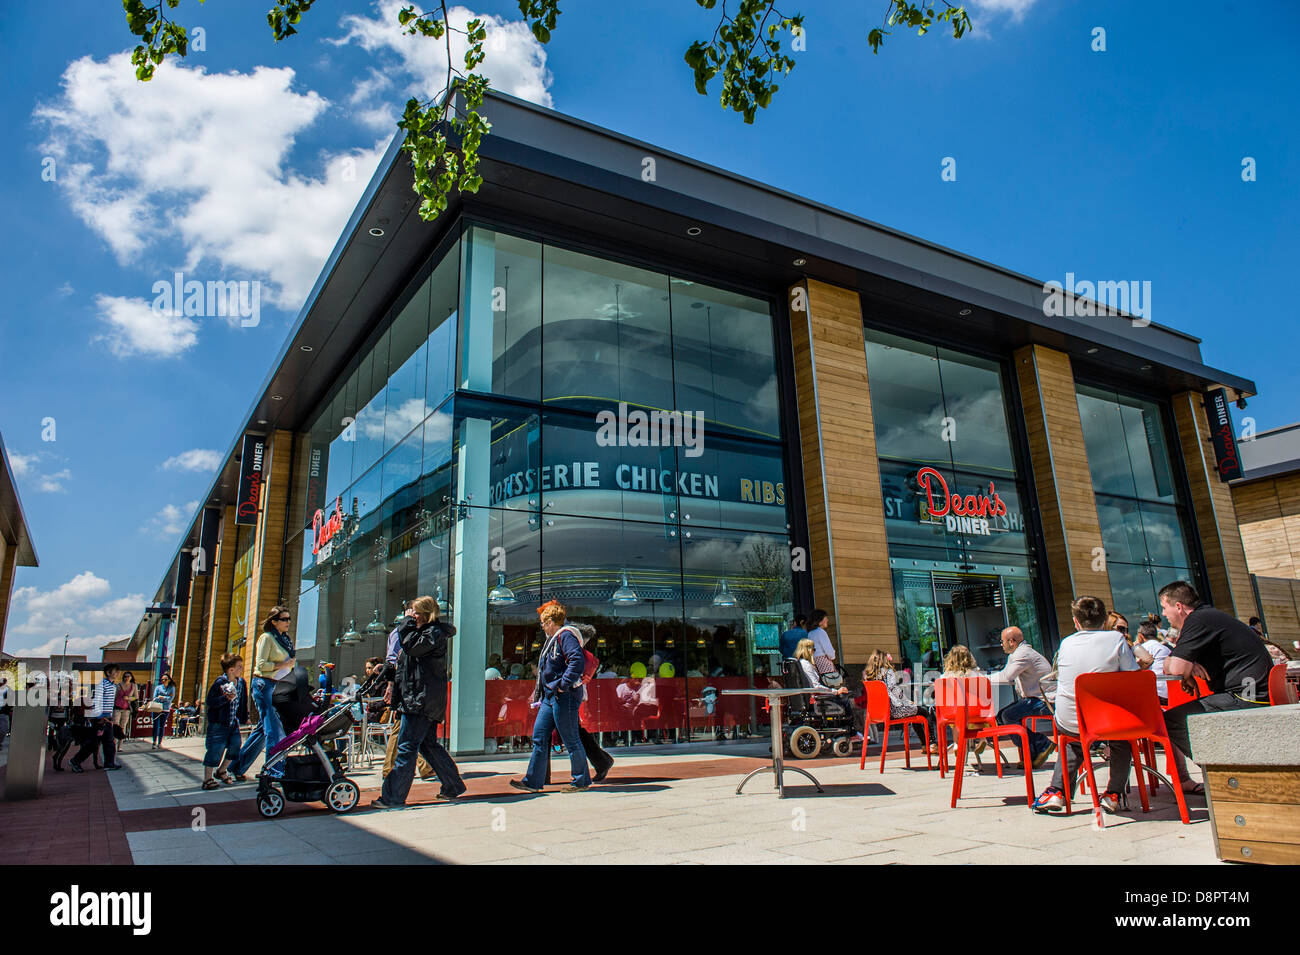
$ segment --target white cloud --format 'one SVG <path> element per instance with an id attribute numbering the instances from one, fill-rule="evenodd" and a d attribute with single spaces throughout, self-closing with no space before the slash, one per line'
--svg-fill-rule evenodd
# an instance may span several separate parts
<path id="1" fill-rule="evenodd" d="M 42 591 L 34 586 L 20 587 L 13 592 L 6 651 L 15 655 L 42 656 L 62 652 L 64 633 L 70 634 L 68 645 L 69 653 L 85 653 L 93 659 L 99 659 L 99 648 L 108 641 L 120 639 L 134 632 L 147 602 L 144 594 L 131 594 L 113 598 L 109 581 L 89 571 L 84 571 L 52 590 Z"/>
<path id="2" fill-rule="evenodd" d="M 407 0 L 378 0 L 373 5 L 374 17 L 350 15 L 341 20 L 346 32 L 336 43 L 355 43 L 368 52 L 382 54 L 388 77 L 398 68 L 407 78 L 401 90 L 401 97 L 433 98 L 447 88 L 448 66 L 446 41 L 404 34 L 396 19 L 399 10 L 408 5 Z M 549 89 L 552 80 L 544 47 L 536 41 L 525 21 L 474 13 L 464 6 L 453 6 L 448 12 L 449 23 L 462 31 L 468 19 L 479 17 L 488 31 L 484 47 L 485 58 L 478 70 L 490 79 L 493 88 L 548 107 L 553 105 Z M 400 115 L 400 103 L 379 98 L 393 83 L 377 83 L 372 75 L 358 84 L 351 101 L 358 119 L 371 126 L 382 118 L 390 129 Z M 452 63 L 462 68 L 467 44 L 464 33 L 450 34 Z"/>
<path id="3" fill-rule="evenodd" d="M 971 6 L 978 12 L 987 12 L 993 14 L 1009 14 L 1015 21 L 1020 21 L 1031 7 L 1035 4 L 1036 0 L 971 0 Z"/>
<path id="4" fill-rule="evenodd" d="M 259 67 L 248 73 L 214 73 L 169 62 L 159 68 L 152 82 L 139 83 L 124 52 L 101 62 L 87 56 L 70 63 L 62 76 L 62 95 L 35 110 L 35 118 L 49 129 L 42 151 L 60 161 L 58 185 L 78 216 L 106 241 L 120 262 L 157 267 L 162 279 L 181 268 L 199 280 L 261 278 L 273 303 L 293 311 L 303 302 L 381 156 L 388 137 L 371 147 L 320 155 L 321 172 L 313 178 L 287 166 L 296 138 L 322 115 L 329 103 L 314 91 L 294 91 L 294 70 Z M 192 344 L 183 333 L 162 338 L 180 351 Z"/>
<path id="5" fill-rule="evenodd" d="M 154 357 L 167 358 L 178 357 L 197 343 L 197 323 L 192 319 L 164 310 L 153 308 L 151 303 L 141 298 L 128 298 L 100 294 L 95 301 L 107 331 L 95 339 L 107 342 L 112 352 L 120 358 L 138 354 Z"/>
<path id="6" fill-rule="evenodd" d="M 142 527 L 141 531 L 148 531 L 160 538 L 171 538 L 187 529 L 190 519 L 196 512 L 198 505 L 198 501 L 192 501 L 180 506 L 169 504 L 165 505 L 149 522 L 148 527 Z"/>
<path id="7" fill-rule="evenodd" d="M 221 456 L 218 451 L 205 449 L 191 449 L 167 459 L 160 467 L 164 470 L 174 470 L 190 472 L 213 472 L 221 463 Z"/>
<path id="8" fill-rule="evenodd" d="M 27 488 L 38 492 L 57 493 L 64 491 L 64 482 L 71 480 L 71 471 L 65 467 L 55 471 L 46 470 L 42 465 L 42 461 L 53 456 L 42 452 L 24 455 L 16 452 L 9 452 L 9 460 L 15 477 L 21 479 Z"/>
<path id="9" fill-rule="evenodd" d="M 11 467 L 15 476 L 21 478 L 27 476 L 38 460 L 38 455 L 25 455 L 14 452 L 9 452 L 8 456 Z"/>

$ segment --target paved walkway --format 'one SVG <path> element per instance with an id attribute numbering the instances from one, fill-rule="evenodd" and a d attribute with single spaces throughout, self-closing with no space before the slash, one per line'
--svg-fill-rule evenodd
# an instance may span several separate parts
<path id="1" fill-rule="evenodd" d="M 146 743 L 131 743 L 120 757 L 126 768 L 118 773 L 47 774 L 47 796 L 38 803 L 0 804 L 0 831 L 6 833 L 0 861 L 125 862 L 129 859 L 137 863 L 330 863 L 810 863 L 1215 864 L 1204 797 L 1191 797 L 1192 826 L 1182 825 L 1167 789 L 1154 796 L 1152 813 L 1135 812 L 1107 818 L 1104 831 L 1094 829 L 1090 811 L 1066 817 L 1032 815 L 1026 808 L 1022 777 L 1012 772 L 999 781 L 987 759 L 984 775 L 967 774 L 958 810 L 949 809 L 950 779 L 891 760 L 884 773 L 858 770 L 857 760 L 817 760 L 807 764 L 827 790 L 822 796 L 806 785 L 790 785 L 781 801 L 761 776 L 739 797 L 733 791 L 742 774 L 763 763 L 752 744 L 658 755 L 615 749 L 618 762 L 606 784 L 582 794 L 521 794 L 506 785 L 524 766 L 518 758 L 466 761 L 461 766 L 471 792 L 455 804 L 429 804 L 437 784 L 415 783 L 409 809 L 377 813 L 363 808 L 379 792 L 377 771 L 354 774 L 363 791 L 361 807 L 342 817 L 316 804 L 293 804 L 274 822 L 256 815 L 253 782 L 202 792 L 199 741 L 181 741 L 152 752 Z M 1035 773 L 1036 790 L 1046 785 L 1048 774 Z M 15 849 L 14 838 L 27 840 L 26 850 Z"/>

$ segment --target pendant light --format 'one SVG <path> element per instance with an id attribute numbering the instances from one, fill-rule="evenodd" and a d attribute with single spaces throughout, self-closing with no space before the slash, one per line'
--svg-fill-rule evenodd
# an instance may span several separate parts
<path id="1" fill-rule="evenodd" d="M 351 620 L 348 630 L 340 638 L 343 644 L 354 644 L 362 641 L 362 635 L 355 629 L 355 620 Z"/>
<path id="2" fill-rule="evenodd" d="M 513 590 L 506 585 L 504 573 L 498 571 L 497 584 L 488 594 L 488 603 L 495 608 L 514 604 L 517 599 Z"/>
<path id="3" fill-rule="evenodd" d="M 441 585 L 438 585 L 436 591 L 436 604 L 440 613 L 447 613 L 450 608 L 449 602 L 445 599 Z"/>
<path id="4" fill-rule="evenodd" d="M 728 589 L 726 580 L 725 578 L 720 581 L 720 585 L 718 591 L 715 595 L 712 602 L 715 607 L 724 608 L 731 608 L 737 606 L 737 601 L 735 597 Z"/>
<path id="5" fill-rule="evenodd" d="M 386 633 L 388 629 L 380 618 L 380 610 L 376 609 L 374 612 L 373 619 L 367 625 L 364 632 L 369 635 L 376 635 Z"/>
<path id="6" fill-rule="evenodd" d="M 634 605 L 640 602 L 639 596 L 634 589 L 630 587 L 626 570 L 621 574 L 621 586 L 615 590 L 611 597 L 610 602 L 619 606 L 629 606 Z"/>

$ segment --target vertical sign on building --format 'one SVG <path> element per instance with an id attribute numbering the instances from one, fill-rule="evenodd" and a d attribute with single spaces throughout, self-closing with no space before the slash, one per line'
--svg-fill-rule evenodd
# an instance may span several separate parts
<path id="1" fill-rule="evenodd" d="M 324 458 L 325 447 L 317 445 L 310 448 L 308 466 L 306 520 L 305 527 L 311 527 L 313 515 L 324 507 L 325 501 L 325 478 L 326 462 Z"/>
<path id="2" fill-rule="evenodd" d="M 263 470 L 265 451 L 265 437 L 245 434 L 244 438 L 240 463 L 240 475 L 235 520 L 235 524 L 255 525 L 263 489 Z"/>
<path id="3" fill-rule="evenodd" d="M 191 577 L 195 577 L 209 574 L 219 539 L 221 513 L 219 508 L 205 507 L 203 511 L 200 526 L 199 544 L 191 553 Z"/>
<path id="4" fill-rule="evenodd" d="M 1220 481 L 1225 482 L 1241 477 L 1242 473 L 1228 401 L 1225 390 L 1220 388 L 1207 393 L 1205 406 L 1211 435 L 1215 450 L 1217 469 Z"/>

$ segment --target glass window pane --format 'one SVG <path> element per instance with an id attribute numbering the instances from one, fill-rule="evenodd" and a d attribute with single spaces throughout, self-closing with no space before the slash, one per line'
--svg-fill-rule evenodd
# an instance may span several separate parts
<path id="1" fill-rule="evenodd" d="M 474 226 L 463 240 L 462 283 L 463 312 L 467 317 L 461 337 L 460 387 L 472 390 L 536 400 L 540 397 L 541 362 L 542 254 L 540 244 Z"/>
<path id="2" fill-rule="evenodd" d="M 714 427 L 721 425 L 772 439 L 780 437 L 778 392 L 771 315 L 766 303 L 741 295 L 679 279 L 671 279 L 673 365 L 676 393 L 675 408 L 687 412 L 700 411 Z"/>
<path id="3" fill-rule="evenodd" d="M 1142 521 L 1137 502 L 1129 499 L 1097 494 L 1096 500 L 1099 522 L 1106 553 L 1107 562 L 1143 563 L 1147 557 Z"/>
<path id="4" fill-rule="evenodd" d="M 879 457 L 897 459 L 929 466 L 951 466 L 951 455 L 948 443 L 943 440 L 944 403 L 937 354 L 933 347 L 868 330 L 866 347 L 872 405 Z"/>
<path id="5" fill-rule="evenodd" d="M 1177 508 L 1172 506 L 1143 502 L 1140 507 L 1148 557 L 1152 563 L 1169 566 L 1175 565 L 1186 566 L 1190 561 L 1182 522 Z"/>
<path id="6" fill-rule="evenodd" d="M 457 248 L 453 247 L 435 268 L 429 281 L 429 322 L 426 401 L 427 409 L 436 408 L 450 395 L 455 385 L 456 347 L 458 329 L 459 275 L 459 257 Z"/>
<path id="7" fill-rule="evenodd" d="M 1132 497 L 1136 496 L 1132 467 L 1129 457 L 1123 419 L 1115 396 L 1079 388 L 1078 405 L 1090 472 L 1095 492 Z"/>
<path id="8" fill-rule="evenodd" d="M 615 408 L 620 400 L 648 409 L 672 410 L 674 404 L 669 313 L 669 285 L 667 276 L 589 256 L 548 246 L 544 249 L 543 312 L 544 365 L 543 372 L 543 400 L 581 408 Z"/>
<path id="9" fill-rule="evenodd" d="M 944 403 L 951 439 L 948 443 L 952 454 L 954 466 L 989 473 L 1015 474 L 1015 468 L 999 366 L 992 362 L 939 349 L 939 370 L 943 385 Z"/>
<path id="10" fill-rule="evenodd" d="M 355 444 L 353 464 L 354 472 L 360 472 L 372 466 L 383 455 L 384 447 L 389 335 L 386 331 L 380 338 L 376 346 L 362 359 L 359 371 L 357 404 L 361 407 L 356 416 L 355 429 Z"/>
<path id="11" fill-rule="evenodd" d="M 390 450 L 424 420 L 428 412 L 426 401 L 426 364 L 428 352 L 429 285 L 426 280 L 396 316 L 390 331 L 390 371 L 384 430 L 384 450 Z"/>

